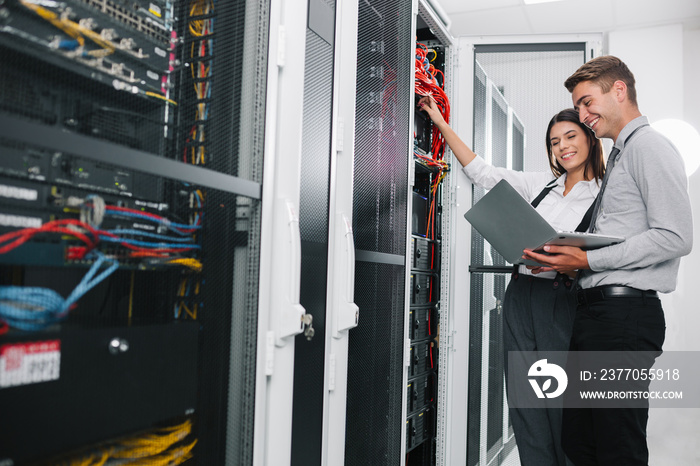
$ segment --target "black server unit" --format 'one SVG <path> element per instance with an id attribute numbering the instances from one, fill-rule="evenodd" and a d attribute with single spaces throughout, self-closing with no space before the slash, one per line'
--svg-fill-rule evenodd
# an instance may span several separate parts
<path id="1" fill-rule="evenodd" d="M 0 464 L 120 464 L 135 460 L 143 464 L 252 464 L 252 431 L 257 323 L 257 280 L 267 38 L 267 2 L 220 2 L 216 0 L 65 0 L 61 1 L 9 0 L 0 3 L 0 308 Z M 257 36 L 244 33 L 246 9 L 255 9 Z M 245 94 L 257 96 L 253 108 L 237 107 Z"/>
<path id="2" fill-rule="evenodd" d="M 356 304 L 362 309 L 358 327 L 350 331 L 349 346 L 345 462 L 348 466 L 374 464 L 397 465 L 401 463 L 403 417 L 402 413 L 404 354 L 404 309 L 407 256 L 408 174 L 410 121 L 412 86 L 412 64 L 411 0 L 364 0 L 358 3 L 357 83 L 353 206 L 353 228 L 356 252 L 355 293 Z"/>

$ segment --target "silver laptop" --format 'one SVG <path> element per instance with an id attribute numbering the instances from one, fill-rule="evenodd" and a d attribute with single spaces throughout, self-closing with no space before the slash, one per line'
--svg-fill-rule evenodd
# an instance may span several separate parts
<path id="1" fill-rule="evenodd" d="M 507 181 L 502 180 L 478 201 L 464 216 L 475 228 L 509 263 L 536 265 L 533 261 L 522 259 L 523 249 L 540 250 L 545 244 L 576 246 L 585 249 L 594 249 L 624 242 L 624 238 L 590 233 L 568 232 L 556 231 Z"/>

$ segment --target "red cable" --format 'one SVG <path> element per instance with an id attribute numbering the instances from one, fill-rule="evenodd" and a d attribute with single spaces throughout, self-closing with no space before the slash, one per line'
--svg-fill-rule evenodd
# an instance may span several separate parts
<path id="1" fill-rule="evenodd" d="M 27 228 L 0 235 L 0 243 L 5 243 L 14 239 L 13 241 L 0 247 L 0 254 L 8 252 L 18 247 L 26 242 L 36 235 L 42 233 L 62 233 L 77 238 L 87 245 L 88 250 L 93 249 L 96 245 L 98 241 L 98 233 L 94 228 L 77 220 L 69 219 L 48 222 L 40 227 L 34 228 Z M 63 226 L 66 225 L 75 225 L 88 230 L 94 239 L 89 238 L 86 234 Z"/>
<path id="2" fill-rule="evenodd" d="M 113 238 L 120 239 L 117 235 L 100 230 L 98 230 L 87 224 L 74 219 L 63 219 L 48 222 L 40 227 L 34 228 L 27 228 L 0 235 L 0 244 L 5 243 L 0 249 L 0 254 L 6 253 L 20 246 L 38 234 L 43 233 L 59 233 L 74 237 L 86 244 L 86 252 L 96 247 L 99 240 L 99 234 Z M 133 251 L 133 257 L 146 256 L 164 257 L 168 254 L 190 251 L 192 248 L 147 248 L 136 246 L 119 240 L 119 244 Z M 68 225 L 74 225 L 87 230 L 94 239 L 82 232 L 67 228 Z M 117 210 L 125 210 L 122 208 L 117 208 Z"/>
<path id="3" fill-rule="evenodd" d="M 415 93 L 421 96 L 432 96 L 436 103 L 444 119 L 449 124 L 450 107 L 448 98 L 444 91 L 444 74 L 430 63 L 429 68 L 430 71 L 425 71 L 423 63 L 427 54 L 427 48 L 424 44 L 418 43 L 416 48 L 415 71 Z M 432 134 L 432 144 L 431 151 L 434 159 L 443 159 L 446 144 L 442 135 L 433 125 Z M 438 73 L 442 75 L 443 84 L 441 86 L 437 81 L 436 76 Z"/>

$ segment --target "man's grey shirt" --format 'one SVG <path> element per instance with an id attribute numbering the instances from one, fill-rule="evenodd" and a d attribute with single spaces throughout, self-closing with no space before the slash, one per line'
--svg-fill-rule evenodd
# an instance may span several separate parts
<path id="1" fill-rule="evenodd" d="M 675 146 L 666 138 L 648 125 L 648 117 L 641 116 L 628 123 L 619 134 L 615 145 L 620 151 L 615 167 L 607 167 L 611 172 L 601 203 L 601 209 L 596 221 L 596 233 L 627 238 L 623 243 L 587 252 L 590 269 L 582 272 L 579 283 L 583 289 L 601 285 L 623 285 L 645 290 L 654 290 L 666 293 L 675 290 L 680 258 L 691 251 L 693 234 L 691 209 L 683 160 Z M 633 131 L 642 126 L 629 140 L 625 141 Z"/>

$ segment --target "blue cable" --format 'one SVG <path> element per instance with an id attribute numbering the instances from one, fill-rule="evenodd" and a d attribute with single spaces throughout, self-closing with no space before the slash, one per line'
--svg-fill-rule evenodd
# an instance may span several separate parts
<path id="1" fill-rule="evenodd" d="M 100 235 L 100 241 L 115 243 L 124 243 L 142 247 L 151 248 L 176 248 L 197 249 L 201 249 L 201 245 L 187 243 L 183 244 L 163 243 L 149 242 L 123 238 L 114 238 L 104 235 Z"/>
<path id="2" fill-rule="evenodd" d="M 31 331 L 43 329 L 66 318 L 72 305 L 76 302 L 87 292 L 110 275 L 119 267 L 119 263 L 113 259 L 108 259 L 98 251 L 93 251 L 85 257 L 95 261 L 81 281 L 66 299 L 55 291 L 47 288 L 35 287 L 0 286 L 0 317 L 11 327 L 23 330 Z M 106 263 L 110 266 L 95 277 L 100 268 Z"/>
<path id="3" fill-rule="evenodd" d="M 58 46 L 59 49 L 72 51 L 77 49 L 80 45 L 78 41 L 76 40 L 60 40 Z"/>
<path id="4" fill-rule="evenodd" d="M 134 235 L 166 240 L 168 241 L 181 242 L 191 242 L 194 240 L 190 237 L 182 238 L 178 238 L 165 235 L 161 235 L 140 230 L 132 229 L 114 229 L 112 230 L 105 230 L 109 233 L 117 235 Z"/>
<path id="5" fill-rule="evenodd" d="M 192 233 L 182 232 L 177 229 L 200 229 L 202 225 L 189 225 L 181 224 L 170 222 L 165 219 L 157 219 L 147 215 L 143 214 L 129 212 L 113 211 L 108 210 L 107 213 L 112 216 L 123 217 L 127 217 L 138 218 L 143 219 L 162 224 L 168 227 L 169 229 L 182 236 L 191 234 Z"/>

